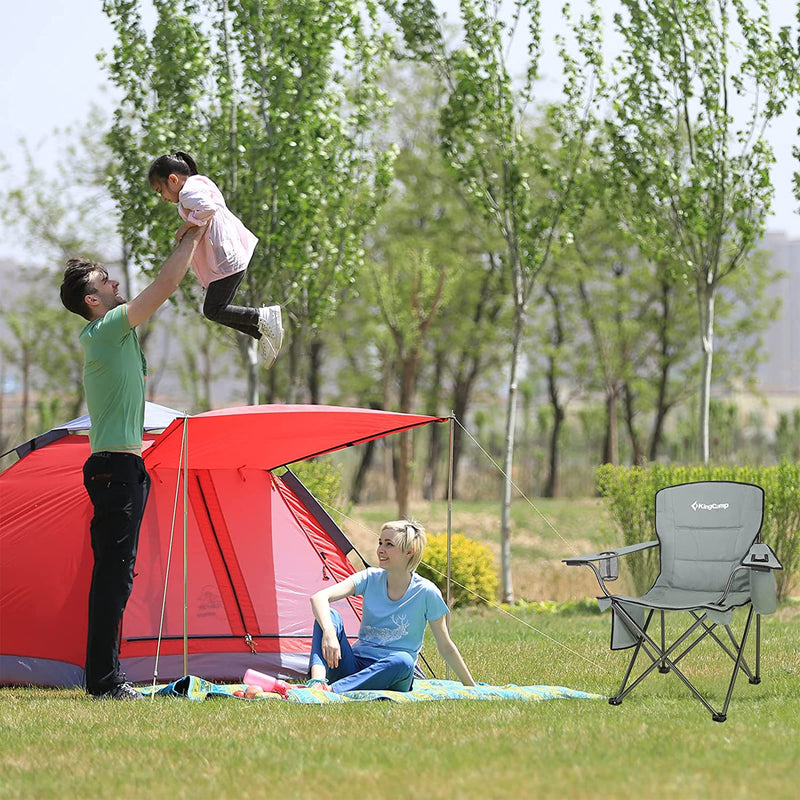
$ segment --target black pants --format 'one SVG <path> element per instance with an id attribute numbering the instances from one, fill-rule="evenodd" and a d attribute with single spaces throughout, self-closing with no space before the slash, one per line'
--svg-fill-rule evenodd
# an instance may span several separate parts
<path id="1" fill-rule="evenodd" d="M 122 616 L 132 589 L 139 534 L 150 485 L 150 480 L 141 457 L 134 454 L 118 452 L 99 452 L 91 455 L 84 465 L 84 483 L 95 510 L 90 527 L 94 563 L 89 596 L 87 651 L 85 670 L 85 687 L 90 694 L 103 694 L 126 680 L 119 663 L 119 639 Z"/>
<path id="2" fill-rule="evenodd" d="M 261 335 L 258 329 L 258 311 L 253 308 L 230 305 L 245 274 L 243 270 L 211 282 L 207 287 L 203 310 L 204 316 L 210 320 L 247 334 L 256 339 L 260 339 Z"/>

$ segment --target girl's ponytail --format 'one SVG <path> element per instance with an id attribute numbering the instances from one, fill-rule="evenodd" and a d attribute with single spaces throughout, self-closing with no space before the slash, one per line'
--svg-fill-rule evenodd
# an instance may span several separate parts
<path id="1" fill-rule="evenodd" d="M 200 174 L 199 173 L 196 163 L 193 158 L 193 157 L 186 153 L 181 151 L 175 151 L 175 157 L 184 161 L 188 165 L 189 169 L 189 176 Z"/>

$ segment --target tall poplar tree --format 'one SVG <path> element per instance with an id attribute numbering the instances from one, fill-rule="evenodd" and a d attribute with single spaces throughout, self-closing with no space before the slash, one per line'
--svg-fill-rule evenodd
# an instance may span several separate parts
<path id="1" fill-rule="evenodd" d="M 459 0 L 461 33 L 457 45 L 448 45 L 432 0 L 387 3 L 404 36 L 410 55 L 435 67 L 448 88 L 448 98 L 441 115 L 442 148 L 452 168 L 480 211 L 495 226 L 504 243 L 504 264 L 510 275 L 513 313 L 506 408 L 504 471 L 505 478 L 501 517 L 501 564 L 503 601 L 514 602 L 511 569 L 510 512 L 519 372 L 526 317 L 535 282 L 549 258 L 563 222 L 576 202 L 574 189 L 589 128 L 589 110 L 593 83 L 600 80 L 599 16 L 592 2 L 589 13 L 575 27 L 575 47 L 559 44 L 565 79 L 562 105 L 552 108 L 548 118 L 558 137 L 556 152 L 539 146 L 531 132 L 538 110 L 535 106 L 543 44 L 539 0 L 517 0 L 504 18 L 501 4 L 492 0 Z M 525 63 L 522 78 L 517 81 L 508 58 L 516 47 L 525 50 Z M 544 192 L 533 191 L 541 183 L 548 187 Z"/>
<path id="2" fill-rule="evenodd" d="M 622 12 L 615 16 L 615 27 L 624 45 L 617 65 L 613 112 L 609 124 L 615 176 L 624 190 L 633 194 L 631 224 L 641 250 L 659 263 L 676 265 L 677 277 L 694 286 L 703 365 L 700 386 L 700 455 L 704 463 L 709 461 L 709 413 L 715 338 L 715 306 L 721 285 L 744 264 L 763 233 L 774 194 L 768 172 L 774 158 L 765 134 L 771 122 L 784 110 L 794 90 L 785 73 L 789 31 L 772 31 L 766 0 L 621 0 Z"/>
<path id="3" fill-rule="evenodd" d="M 248 272 L 246 290 L 253 305 L 269 302 L 282 304 L 289 329 L 289 400 L 299 394 L 304 347 L 327 314 L 331 314 L 341 286 L 351 280 L 363 258 L 362 236 L 372 223 L 391 178 L 392 150 L 379 151 L 373 144 L 374 129 L 381 124 L 388 104 L 377 80 L 389 56 L 391 41 L 379 31 L 378 8 L 369 0 L 310 0 L 298 4 L 273 0 L 153 0 L 157 18 L 152 35 L 145 29 L 139 0 L 106 0 L 103 6 L 114 27 L 118 41 L 106 62 L 112 80 L 122 93 L 111 139 L 118 161 L 111 185 L 120 211 L 121 228 L 137 264 L 148 271 L 165 255 L 178 220 L 161 210 L 146 180 L 147 166 L 154 156 L 179 149 L 193 153 L 200 168 L 220 185 L 229 206 L 260 239 Z M 248 360 L 250 402 L 257 402 L 257 364 Z"/>

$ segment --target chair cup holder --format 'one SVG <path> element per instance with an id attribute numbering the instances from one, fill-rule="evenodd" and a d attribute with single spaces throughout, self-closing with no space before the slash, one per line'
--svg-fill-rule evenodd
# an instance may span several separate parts
<path id="1" fill-rule="evenodd" d="M 618 579 L 619 575 L 618 557 L 612 552 L 605 552 L 600 554 L 606 557 L 599 560 L 598 565 L 599 574 L 603 581 L 614 581 Z"/>

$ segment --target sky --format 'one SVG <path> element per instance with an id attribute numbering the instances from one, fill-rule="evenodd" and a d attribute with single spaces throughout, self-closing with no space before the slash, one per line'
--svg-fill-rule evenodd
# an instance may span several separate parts
<path id="1" fill-rule="evenodd" d="M 6 5 L 0 34 L 0 153 L 10 165 L 12 177 L 5 173 L 4 184 L 12 183 L 15 168 L 20 162 L 19 139 L 24 138 L 42 161 L 45 170 L 57 169 L 57 164 L 47 164 L 57 155 L 53 145 L 42 144 L 52 139 L 54 129 L 77 125 L 93 103 L 110 110 L 113 105 L 113 94 L 95 54 L 102 49 L 110 50 L 114 42 L 113 32 L 102 10 L 102 0 L 30 0 Z M 792 174 L 800 167 L 791 154 L 800 122 L 793 109 L 773 127 L 770 137 L 778 159 L 772 174 L 776 192 L 773 212 L 767 224 L 770 230 L 784 232 L 794 238 L 800 238 L 800 216 L 797 202 L 792 195 Z M 25 245 L 0 224 L 0 259 L 24 255 Z M 769 0 L 777 23 L 790 24 L 793 4 L 784 0 Z M 545 31 L 557 23 L 559 2 L 542 2 Z M 453 15 L 458 0 L 439 0 L 439 4 Z M 600 0 L 607 7 L 617 6 L 610 0 Z"/>

